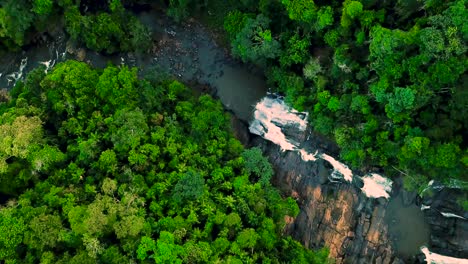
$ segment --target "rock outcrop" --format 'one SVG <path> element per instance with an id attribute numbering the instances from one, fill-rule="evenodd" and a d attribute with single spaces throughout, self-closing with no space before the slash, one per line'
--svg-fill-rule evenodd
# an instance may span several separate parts
<path id="1" fill-rule="evenodd" d="M 273 165 L 276 173 L 273 179 L 275 185 L 286 195 L 292 196 L 298 201 L 301 210 L 297 218 L 288 218 L 285 232 L 289 234 L 309 248 L 316 248 L 327 246 L 330 250 L 330 257 L 335 259 L 336 263 L 360 263 L 364 264 L 377 263 L 425 263 L 425 256 L 421 253 L 406 259 L 400 258 L 391 243 L 388 225 L 384 220 L 388 202 L 385 198 L 374 199 L 366 197 L 356 185 L 345 183 L 330 183 L 328 177 L 332 170 L 328 163 L 322 160 L 311 162 L 304 162 L 298 153 L 293 151 L 282 152 L 278 146 L 255 135 L 250 141 L 250 145 L 260 147 Z M 424 210 L 425 220 L 429 225 L 430 231 L 429 249 L 440 254 L 464 259 L 468 258 L 468 214 L 456 201 L 462 194 L 461 190 L 443 188 L 433 191 L 433 195 L 422 199 L 414 193 L 403 191 L 403 201 L 405 205 L 413 204 L 431 206 Z M 460 217 L 444 217 L 441 212 L 448 212 Z M 298 138 L 299 142 L 305 142 L 305 133 Z M 322 143 L 314 141 L 315 146 L 309 148 L 316 149 Z"/>
<path id="2" fill-rule="evenodd" d="M 444 188 L 440 190 L 432 190 L 433 195 L 429 195 L 421 202 L 426 206 L 430 207 L 424 211 L 426 220 L 429 224 L 431 230 L 430 243 L 429 248 L 433 251 L 439 253 L 439 254 L 468 259 L 468 212 L 463 210 L 461 206 L 456 201 L 462 194 L 462 190 Z M 446 217 L 441 213 L 449 213 L 456 217 Z"/>
<path id="3" fill-rule="evenodd" d="M 387 200 L 382 198 L 374 199 L 365 197 L 357 188 L 350 184 L 329 183 L 327 179 L 330 171 L 325 167 L 327 163 L 320 160 L 313 162 L 304 162 L 297 152 L 281 152 L 277 146 L 260 138 L 256 137 L 253 144 L 261 147 L 272 163 L 276 171 L 274 184 L 282 190 L 285 195 L 291 195 L 298 201 L 301 211 L 295 219 L 289 219 L 286 228 L 286 232 L 310 248 L 326 246 L 330 249 L 330 257 L 336 260 L 336 263 L 404 263 L 399 258 L 395 257 L 395 253 L 388 238 L 388 230 L 384 219 Z"/>

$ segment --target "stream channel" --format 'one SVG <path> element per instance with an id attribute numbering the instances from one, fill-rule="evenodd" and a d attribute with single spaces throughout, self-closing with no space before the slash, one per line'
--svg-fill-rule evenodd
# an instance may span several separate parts
<path id="1" fill-rule="evenodd" d="M 239 119 L 246 124 L 252 121 L 256 104 L 267 95 L 267 88 L 262 71 L 252 66 L 243 64 L 231 58 L 225 48 L 217 45 L 211 33 L 198 23 L 192 20 L 182 25 L 177 24 L 156 11 L 138 13 L 140 20 L 152 30 L 153 40 L 151 51 L 145 54 L 126 53 L 109 56 L 105 56 L 81 47 L 71 45 L 64 32 L 55 33 L 48 36 L 41 43 L 31 46 L 20 52 L 7 54 L 0 59 L 0 88 L 11 89 L 16 81 L 23 80 L 27 72 L 42 64 L 49 69 L 59 62 L 69 59 L 79 59 L 97 67 L 103 68 L 109 63 L 116 65 L 124 64 L 139 67 L 142 75 L 146 73 L 155 71 L 165 72 L 189 84 L 198 84 L 194 86 L 213 88 L 215 97 L 219 98 L 227 110 L 231 112 Z M 389 225 L 390 236 L 396 246 L 397 254 L 406 257 L 420 253 L 419 247 L 428 244 L 429 236 L 429 231 L 420 208 L 413 204 L 405 207 L 401 197 L 390 197 L 386 219 Z M 320 174 L 332 173 L 326 168 L 322 166 Z"/>

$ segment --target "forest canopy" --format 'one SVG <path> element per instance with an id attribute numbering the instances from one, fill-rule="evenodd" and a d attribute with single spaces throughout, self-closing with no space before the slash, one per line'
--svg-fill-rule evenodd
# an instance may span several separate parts
<path id="1" fill-rule="evenodd" d="M 452 185 L 466 185 L 468 178 L 468 140 L 466 132 L 468 128 L 468 97 L 467 68 L 468 12 L 466 0 L 439 1 L 374 1 L 370 0 L 352 1 L 273 0 L 247 1 L 232 5 L 224 20 L 224 26 L 232 46 L 232 53 L 243 61 L 257 64 L 265 69 L 270 86 L 277 92 L 285 95 L 287 103 L 299 110 L 309 112 L 310 122 L 315 130 L 334 139 L 339 146 L 341 158 L 356 169 L 368 170 L 374 167 L 384 168 L 387 176 L 404 174 L 406 188 L 422 190 L 432 178 Z"/>
<path id="2" fill-rule="evenodd" d="M 298 242 L 282 235 L 286 216 L 296 216 L 300 210 L 292 198 L 284 199 L 269 182 L 274 170 L 258 148 L 246 149 L 233 136 L 229 123 L 230 116 L 224 112 L 221 104 L 207 95 L 194 96 L 192 91 L 176 80 L 158 80 L 151 76 L 139 80 L 136 68 L 109 66 L 102 70 L 93 69 L 87 64 L 70 60 L 55 66 L 47 75 L 43 66 L 31 71 L 24 82 L 19 82 L 11 92 L 11 101 L 0 103 L 0 190 L 2 200 L 9 199 L 0 209 L 0 261 L 7 263 L 217 263 L 323 263 L 328 258 L 326 249 L 316 252 L 308 251 Z"/>

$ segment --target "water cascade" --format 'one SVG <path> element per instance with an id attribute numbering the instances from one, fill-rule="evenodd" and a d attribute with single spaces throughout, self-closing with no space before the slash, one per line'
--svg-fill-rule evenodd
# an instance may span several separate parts
<path id="1" fill-rule="evenodd" d="M 362 192 L 366 194 L 366 196 L 376 198 L 381 197 L 390 198 L 389 192 L 390 194 L 392 187 L 392 181 L 380 175 L 373 173 L 368 175 L 367 175 L 362 178 L 364 182 L 364 186 L 361 188 Z"/>
<path id="2" fill-rule="evenodd" d="M 28 61 L 28 59 L 27 57 L 22 59 L 19 67 L 18 71 L 12 73 L 8 75 L 7 76 L 8 84 L 10 84 L 10 82 L 13 82 L 15 85 L 17 81 L 22 79 L 24 74 L 24 70 L 27 65 Z"/>
<path id="3" fill-rule="evenodd" d="M 425 259 L 428 264 L 468 264 L 468 260 L 466 259 L 457 258 L 446 256 L 431 252 L 426 246 L 422 246 L 424 247 L 421 247 L 421 252 L 425 255 Z"/>
<path id="4" fill-rule="evenodd" d="M 282 151 L 297 151 L 304 161 L 315 161 L 318 159 L 322 159 L 328 162 L 334 169 L 329 178 L 330 182 L 342 182 L 343 180 L 349 183 L 353 183 L 353 177 L 361 177 L 354 175 L 352 171 L 347 165 L 342 163 L 326 153 L 310 153 L 299 147 L 300 143 L 295 140 L 290 138 L 285 134 L 285 130 L 293 128 L 302 132 L 306 131 L 308 113 L 304 112 L 300 112 L 286 105 L 282 98 L 273 94 L 269 94 L 256 104 L 254 115 L 255 119 L 250 124 L 249 129 L 251 133 L 261 136 L 265 139 L 279 145 Z M 362 177 L 364 185 L 361 189 L 366 196 L 373 198 L 383 197 L 389 199 L 392 188 L 392 181 L 378 174 L 373 173 Z"/>
<path id="5" fill-rule="evenodd" d="M 314 162 L 321 158 L 326 161 L 334 168 L 328 178 L 331 183 L 339 183 L 346 182 L 351 184 L 359 179 L 363 182 L 363 186 L 360 188 L 363 194 L 371 198 L 384 198 L 389 200 L 393 182 L 389 179 L 375 173 L 371 173 L 363 176 L 354 175 L 352 171 L 347 165 L 342 163 L 326 153 L 309 153 L 302 147 L 300 143 L 288 136 L 288 133 L 293 136 L 298 132 L 304 132 L 307 127 L 307 121 L 308 113 L 298 111 L 286 105 L 280 96 L 269 94 L 256 104 L 254 115 L 254 120 L 250 122 L 249 128 L 250 132 L 259 136 L 280 146 L 281 151 L 293 151 L 298 153 L 305 162 Z M 457 264 L 463 263 L 468 264 L 468 260 L 450 257 L 430 252 L 426 246 L 422 246 L 420 250 L 426 256 L 427 263 L 444 264 L 450 263 Z M 444 212 L 438 212 L 445 217 L 467 220 L 464 217 L 450 213 Z M 446 186 L 436 184 L 432 180 L 426 189 L 430 188 L 440 190 Z M 420 210 L 427 210 L 432 209 L 430 206 L 422 205 Z M 459 182 L 451 184 L 454 186 L 461 186 Z M 295 129 L 295 133 L 291 133 L 291 129 Z"/>

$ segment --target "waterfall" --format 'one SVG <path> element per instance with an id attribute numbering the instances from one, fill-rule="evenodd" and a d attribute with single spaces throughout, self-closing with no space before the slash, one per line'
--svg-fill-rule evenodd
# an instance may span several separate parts
<path id="1" fill-rule="evenodd" d="M 261 100 L 256 106 L 255 112 L 254 114 L 255 118 L 249 128 L 251 133 L 259 135 L 268 140 L 280 146 L 282 151 L 290 150 L 297 150 L 299 143 L 291 139 L 287 139 L 285 134 L 282 131 L 282 127 L 291 126 L 296 128 L 300 131 L 304 131 L 307 126 L 307 113 L 302 113 L 288 107 L 282 99 L 268 96 Z"/>
<path id="2" fill-rule="evenodd" d="M 249 129 L 252 134 L 258 135 L 280 147 L 282 151 L 296 151 L 305 162 L 314 162 L 319 159 L 327 161 L 334 169 L 329 178 L 330 182 L 337 183 L 345 182 L 352 183 L 354 177 L 360 177 L 353 174 L 352 170 L 347 166 L 326 153 L 310 153 L 300 147 L 300 143 L 293 139 L 289 138 L 285 133 L 286 130 L 295 129 L 298 135 L 306 130 L 308 113 L 304 112 L 300 112 L 286 105 L 282 98 L 273 94 L 269 94 L 256 104 L 254 115 L 254 119 L 250 124 Z M 373 173 L 362 177 L 364 185 L 361 189 L 364 194 L 368 197 L 375 198 L 383 197 L 389 199 L 392 188 L 392 181 L 378 174 Z"/>
<path id="3" fill-rule="evenodd" d="M 466 218 L 452 213 L 444 212 L 440 212 L 444 217 L 451 218 L 456 218 L 464 220 L 468 220 Z"/>
<path id="4" fill-rule="evenodd" d="M 392 181 L 378 174 L 372 173 L 363 177 L 362 178 L 364 185 L 361 189 L 364 194 L 366 194 L 366 196 L 375 198 L 382 197 L 389 198 L 392 187 Z"/>
<path id="5" fill-rule="evenodd" d="M 24 74 L 24 70 L 27 65 L 28 61 L 28 57 L 26 57 L 21 60 L 21 62 L 19 68 L 17 72 L 14 72 L 8 75 L 7 76 L 8 80 L 8 84 L 13 81 L 13 82 L 15 85 L 18 80 L 21 80 Z"/>
<path id="6" fill-rule="evenodd" d="M 463 259 L 446 256 L 431 252 L 426 246 L 422 246 L 421 248 L 421 252 L 425 255 L 425 259 L 428 264 L 468 264 L 468 260 L 467 259 Z"/>

